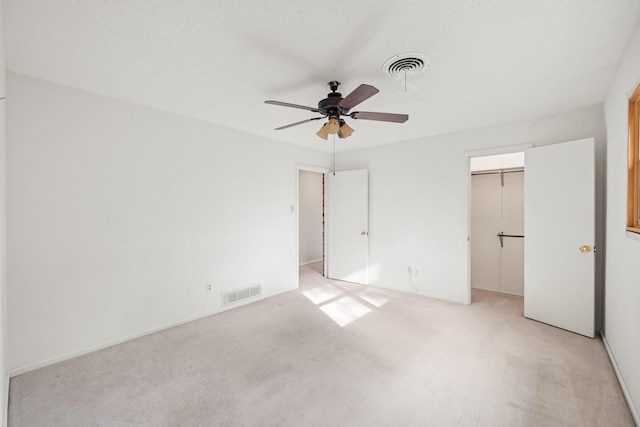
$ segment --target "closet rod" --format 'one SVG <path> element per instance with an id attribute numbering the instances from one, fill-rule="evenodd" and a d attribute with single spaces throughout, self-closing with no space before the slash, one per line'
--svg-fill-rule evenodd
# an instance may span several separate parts
<path id="1" fill-rule="evenodd" d="M 503 240 L 504 237 L 520 238 L 524 238 L 526 236 L 522 235 L 514 235 L 504 234 L 503 232 L 499 232 L 497 235 L 497 236 L 500 240 L 501 247 L 504 247 Z"/>
<path id="2" fill-rule="evenodd" d="M 493 171 L 489 171 L 485 172 L 481 171 L 475 172 L 471 172 L 471 175 L 482 175 L 499 174 L 504 173 L 502 174 L 511 173 L 515 173 L 524 172 L 524 169 L 519 169 L 517 170 L 513 170 Z"/>

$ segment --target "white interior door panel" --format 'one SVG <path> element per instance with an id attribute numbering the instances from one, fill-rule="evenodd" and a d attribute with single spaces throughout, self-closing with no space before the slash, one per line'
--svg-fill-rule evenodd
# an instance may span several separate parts
<path id="1" fill-rule="evenodd" d="M 595 295 L 594 280 L 595 256 L 594 252 L 595 234 L 595 168 L 594 139 L 582 140 L 530 149 L 525 152 L 525 262 L 524 309 L 526 317 L 590 337 L 594 337 L 595 319 Z"/>
<path id="2" fill-rule="evenodd" d="M 327 206 L 326 230 L 327 234 L 327 274 L 329 278 L 363 284 L 368 284 L 368 170 L 353 170 L 326 174 Z"/>

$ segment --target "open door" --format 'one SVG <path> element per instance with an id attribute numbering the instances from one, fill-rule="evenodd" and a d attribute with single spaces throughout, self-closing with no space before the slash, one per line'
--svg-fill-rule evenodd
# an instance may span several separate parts
<path id="1" fill-rule="evenodd" d="M 353 170 L 349 171 L 330 173 L 325 174 L 326 202 L 327 272 L 327 276 L 332 279 L 347 281 L 362 284 L 368 284 L 368 170 Z"/>
<path id="2" fill-rule="evenodd" d="M 530 149 L 525 152 L 525 228 L 524 316 L 529 318 L 590 337 L 594 337 L 595 321 L 595 289 L 594 285 L 595 259 L 595 166 L 594 139 L 582 140 Z"/>

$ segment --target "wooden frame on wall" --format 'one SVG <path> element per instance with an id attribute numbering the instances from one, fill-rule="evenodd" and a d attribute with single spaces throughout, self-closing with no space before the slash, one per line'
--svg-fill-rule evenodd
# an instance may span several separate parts
<path id="1" fill-rule="evenodd" d="M 629 100 L 629 109 L 628 107 L 629 119 L 628 123 L 629 131 L 628 164 L 627 211 L 627 231 L 636 233 L 640 233 L 640 194 L 639 175 L 640 151 L 639 147 L 640 131 L 640 83 L 635 89 Z"/>

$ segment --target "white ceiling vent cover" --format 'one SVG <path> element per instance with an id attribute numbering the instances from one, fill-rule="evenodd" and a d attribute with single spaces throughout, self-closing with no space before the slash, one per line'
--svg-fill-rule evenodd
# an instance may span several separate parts
<path id="1" fill-rule="evenodd" d="M 432 64 L 430 58 L 427 54 L 419 52 L 408 52 L 406 53 L 399 54 L 390 58 L 383 64 L 382 71 L 386 74 L 392 77 L 399 76 L 399 75 L 404 76 L 407 74 L 416 74 L 421 72 Z"/>
<path id="2" fill-rule="evenodd" d="M 253 286 L 228 292 L 222 294 L 222 306 L 224 306 L 232 304 L 251 298 L 261 295 L 261 284 Z"/>

